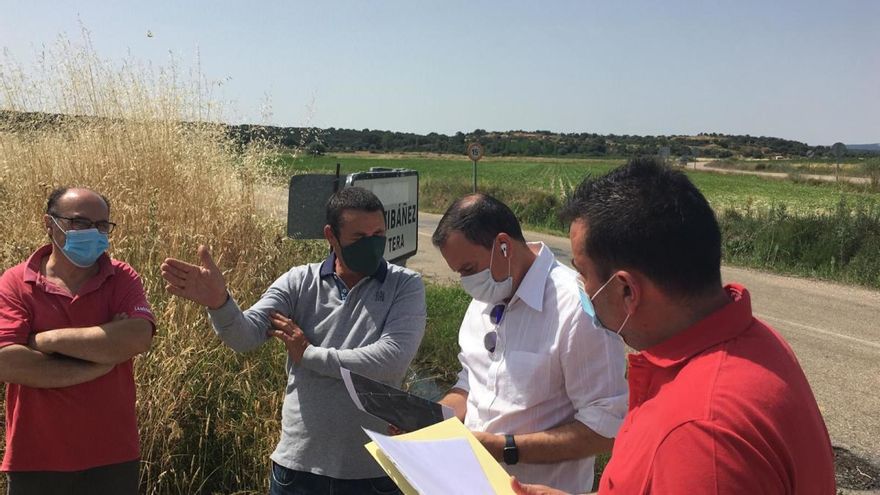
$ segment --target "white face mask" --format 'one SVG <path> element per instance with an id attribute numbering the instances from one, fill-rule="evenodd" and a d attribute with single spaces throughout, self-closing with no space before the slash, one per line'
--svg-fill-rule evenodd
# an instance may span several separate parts
<path id="1" fill-rule="evenodd" d="M 510 257 L 508 257 L 508 277 L 500 282 L 493 279 L 491 272 L 494 259 L 494 253 L 495 243 L 493 240 L 493 244 L 490 257 L 490 263 L 488 268 L 475 274 L 461 277 L 461 283 L 464 290 L 475 300 L 489 304 L 497 304 L 508 298 L 512 295 L 512 285 L 511 262 Z"/>

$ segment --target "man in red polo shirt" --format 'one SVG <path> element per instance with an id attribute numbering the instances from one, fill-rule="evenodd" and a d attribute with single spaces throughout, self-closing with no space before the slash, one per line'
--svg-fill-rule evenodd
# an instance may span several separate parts
<path id="1" fill-rule="evenodd" d="M 110 207 L 106 199 L 94 191 L 80 188 L 61 188 L 50 193 L 43 221 L 50 243 L 37 250 L 28 260 L 5 271 L 0 279 L 0 380 L 7 383 L 6 404 L 6 446 L 1 469 L 8 474 L 8 494 L 137 494 L 139 478 L 139 451 L 132 358 L 150 348 L 155 324 L 140 278 L 130 266 L 107 256 L 108 236 L 116 225 L 109 221 Z"/>
<path id="2" fill-rule="evenodd" d="M 686 176 L 653 159 L 636 159 L 603 177 L 581 183 L 562 215 L 570 223 L 573 263 L 582 277 L 582 304 L 584 311 L 640 353 L 629 356 L 630 408 L 613 447 L 612 456 L 600 480 L 599 493 L 643 494 L 652 493 L 691 494 L 835 494 L 833 455 L 828 433 L 808 382 L 791 349 L 777 332 L 752 316 L 749 292 L 737 284 L 722 286 L 720 272 L 721 238 L 716 219 L 706 200 Z M 558 491 L 533 485 L 523 486 L 512 482 L 518 494 L 552 494 Z"/>

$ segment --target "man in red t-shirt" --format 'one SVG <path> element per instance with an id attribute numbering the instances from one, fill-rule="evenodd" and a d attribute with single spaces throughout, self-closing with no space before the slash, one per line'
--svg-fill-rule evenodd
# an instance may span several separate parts
<path id="1" fill-rule="evenodd" d="M 792 350 L 777 332 L 752 316 L 749 292 L 737 284 L 722 286 L 720 270 L 721 234 L 713 213 L 705 198 L 686 176 L 653 159 L 636 159 L 603 177 L 582 182 L 563 211 L 563 218 L 570 223 L 573 263 L 582 277 L 581 300 L 585 312 L 640 353 L 629 356 L 629 409 L 599 484 L 599 494 L 657 494 L 835 494 L 835 479 L 832 449 L 827 430 L 808 382 Z M 512 482 L 519 494 L 556 494 L 556 489 Z"/>
<path id="2" fill-rule="evenodd" d="M 108 236 L 116 225 L 109 221 L 110 205 L 99 193 L 83 188 L 59 188 L 50 194 L 43 223 L 50 240 L 26 261 L 5 271 L 0 279 L 0 381 L 6 382 L 6 445 L 1 469 L 8 474 L 8 494 L 137 494 L 139 478 L 139 451 L 132 358 L 150 348 L 156 324 L 139 277 L 131 267 L 106 255 Z"/>

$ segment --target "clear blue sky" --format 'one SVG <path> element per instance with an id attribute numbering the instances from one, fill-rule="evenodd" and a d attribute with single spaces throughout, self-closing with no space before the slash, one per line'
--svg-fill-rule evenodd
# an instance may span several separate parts
<path id="1" fill-rule="evenodd" d="M 80 22 L 90 30 L 93 43 L 100 56 L 116 60 L 127 56 L 159 64 L 167 64 L 170 51 L 188 65 L 200 54 L 201 70 L 209 80 L 225 80 L 216 96 L 233 103 L 227 119 L 283 125 L 383 129 L 421 133 L 513 129 L 650 135 L 710 132 L 778 136 L 814 144 L 880 142 L 880 0 L 798 1 L 657 1 L 589 0 L 550 2 L 488 1 L 319 1 L 307 2 L 209 1 L 87 2 L 0 0 L 0 43 L 20 62 L 29 63 L 42 45 L 50 45 L 61 32 L 78 40 Z M 273 112 L 267 123 L 261 109 L 268 100 Z"/>

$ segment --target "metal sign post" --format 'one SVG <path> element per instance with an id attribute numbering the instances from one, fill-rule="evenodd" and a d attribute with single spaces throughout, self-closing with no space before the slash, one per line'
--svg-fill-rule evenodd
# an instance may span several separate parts
<path id="1" fill-rule="evenodd" d="M 837 142 L 832 145 L 832 150 L 836 158 L 836 179 L 839 183 L 840 179 L 840 158 L 845 154 L 846 150 L 846 146 L 841 142 Z"/>
<path id="2" fill-rule="evenodd" d="M 478 143 L 471 143 L 467 149 L 467 154 L 473 162 L 473 192 L 476 193 L 477 189 L 477 162 L 482 158 L 483 154 L 483 147 Z"/>
<path id="3" fill-rule="evenodd" d="M 661 159 L 664 163 L 667 163 L 670 155 L 671 153 L 671 148 L 668 146 L 664 146 L 659 148 L 659 155 Z"/>

